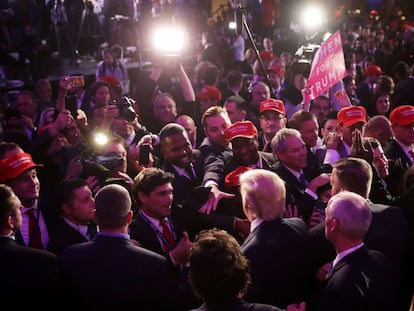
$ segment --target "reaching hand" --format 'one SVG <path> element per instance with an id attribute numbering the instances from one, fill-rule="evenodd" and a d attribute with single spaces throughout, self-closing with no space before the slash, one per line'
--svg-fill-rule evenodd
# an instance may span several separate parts
<path id="1" fill-rule="evenodd" d="M 210 192 L 210 194 L 208 200 L 203 204 L 199 210 L 200 213 L 203 213 L 209 215 L 211 212 L 216 210 L 219 201 L 224 198 L 232 199 L 235 198 L 235 195 L 220 191 L 216 185 L 212 185 Z"/>
<path id="2" fill-rule="evenodd" d="M 290 218 L 294 217 L 301 218 L 303 217 L 299 216 L 298 207 L 296 205 L 288 204 L 287 205 L 284 212 L 284 218 Z"/>
<path id="3" fill-rule="evenodd" d="M 370 144 L 369 143 L 369 148 L 366 148 L 363 143 L 362 133 L 359 129 L 355 129 L 353 133 L 352 134 L 352 144 L 350 154 L 350 156 L 360 158 L 366 160 L 370 165 L 373 161 L 374 156 L 373 155 L 374 153 L 372 148 Z"/>

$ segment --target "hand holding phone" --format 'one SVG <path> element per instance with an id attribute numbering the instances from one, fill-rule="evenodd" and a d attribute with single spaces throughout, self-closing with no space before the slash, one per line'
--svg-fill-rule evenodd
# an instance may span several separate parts
<path id="1" fill-rule="evenodd" d="M 151 146 L 152 145 L 144 143 L 139 146 L 139 157 L 138 162 L 139 160 L 140 165 L 148 165 L 150 160 L 149 157 Z"/>
<path id="2" fill-rule="evenodd" d="M 69 76 L 69 84 L 72 88 L 77 87 L 81 87 L 85 86 L 85 80 L 83 75 L 79 75 L 81 76 Z"/>

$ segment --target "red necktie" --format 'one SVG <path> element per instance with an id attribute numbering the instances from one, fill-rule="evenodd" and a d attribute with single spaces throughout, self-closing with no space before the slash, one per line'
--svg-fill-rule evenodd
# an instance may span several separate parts
<path id="1" fill-rule="evenodd" d="M 35 209 L 30 209 L 25 212 L 28 215 L 29 219 L 29 242 L 28 246 L 31 247 L 39 249 L 43 249 L 43 245 L 42 245 L 40 229 L 35 213 Z"/>
<path id="2" fill-rule="evenodd" d="M 168 253 L 173 249 L 176 247 L 173 235 L 166 221 L 163 219 L 164 220 L 160 220 L 160 225 L 161 225 L 163 230 L 162 233 L 164 237 L 168 242 L 169 243 L 165 243 L 165 241 L 163 241 L 163 248 L 166 253 Z"/>

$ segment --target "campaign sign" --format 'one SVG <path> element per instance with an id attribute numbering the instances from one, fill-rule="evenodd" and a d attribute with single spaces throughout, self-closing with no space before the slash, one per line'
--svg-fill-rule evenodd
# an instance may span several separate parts
<path id="1" fill-rule="evenodd" d="M 338 30 L 324 42 L 315 54 L 312 63 L 310 74 L 308 80 L 308 85 L 312 93 L 312 97 L 314 98 L 326 92 L 331 87 L 347 75 L 340 33 Z"/>

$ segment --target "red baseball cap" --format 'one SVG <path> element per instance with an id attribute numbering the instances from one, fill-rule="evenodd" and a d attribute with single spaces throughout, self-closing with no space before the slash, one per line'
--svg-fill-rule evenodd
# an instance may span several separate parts
<path id="1" fill-rule="evenodd" d="M 391 111 L 390 116 L 390 118 L 391 124 L 395 125 L 393 124 L 404 126 L 414 123 L 414 106 L 408 105 L 404 105 L 397 107 Z"/>
<path id="2" fill-rule="evenodd" d="M 269 61 L 277 59 L 276 58 L 273 54 L 273 53 L 269 51 L 261 51 L 259 54 L 260 58 L 263 60 Z"/>
<path id="3" fill-rule="evenodd" d="M 201 91 L 197 94 L 197 98 L 200 100 L 205 100 L 211 98 L 213 98 L 219 101 L 221 101 L 222 96 L 221 93 L 221 92 L 217 87 L 209 85 L 204 85 Z"/>
<path id="4" fill-rule="evenodd" d="M 120 86 L 120 84 L 119 80 L 115 77 L 111 75 L 106 75 L 108 76 L 102 76 L 98 79 L 106 82 L 112 87 Z"/>
<path id="5" fill-rule="evenodd" d="M 337 116 L 338 124 L 342 124 L 347 127 L 349 127 L 359 122 L 363 122 L 363 123 L 367 122 L 366 115 L 366 111 L 364 107 L 360 106 L 348 106 L 350 107 L 345 107 L 340 109 Z"/>
<path id="6" fill-rule="evenodd" d="M 249 138 L 253 138 L 258 136 L 258 132 L 256 128 L 252 122 L 250 121 L 241 121 L 231 124 L 227 129 L 227 137 L 229 141 L 230 141 L 235 138 L 240 137 Z"/>
<path id="7" fill-rule="evenodd" d="M 26 153 L 18 153 L 8 157 L 4 159 L 0 160 L 0 181 L 5 181 L 14 178 L 18 176 L 27 170 L 36 167 L 40 167 L 44 165 L 34 163 L 30 154 Z"/>
<path id="8" fill-rule="evenodd" d="M 253 168 L 246 166 L 240 166 L 225 176 L 225 182 L 224 180 L 225 188 L 228 189 L 232 189 L 239 186 L 240 184 L 240 179 L 239 181 L 240 175 L 249 170 L 252 170 Z"/>
<path id="9" fill-rule="evenodd" d="M 268 72 L 272 72 L 277 74 L 280 78 L 284 76 L 284 72 L 283 68 L 279 65 L 273 65 L 268 68 Z"/>
<path id="10" fill-rule="evenodd" d="M 376 65 L 371 65 L 366 68 L 365 73 L 367 76 L 370 75 L 380 75 L 384 74 L 384 73 L 381 68 L 382 67 L 380 67 Z"/>
<path id="11" fill-rule="evenodd" d="M 275 111 L 281 114 L 285 115 L 286 113 L 284 104 L 282 100 L 279 100 L 271 98 L 261 102 L 260 105 L 259 112 L 261 113 L 265 111 Z"/>

